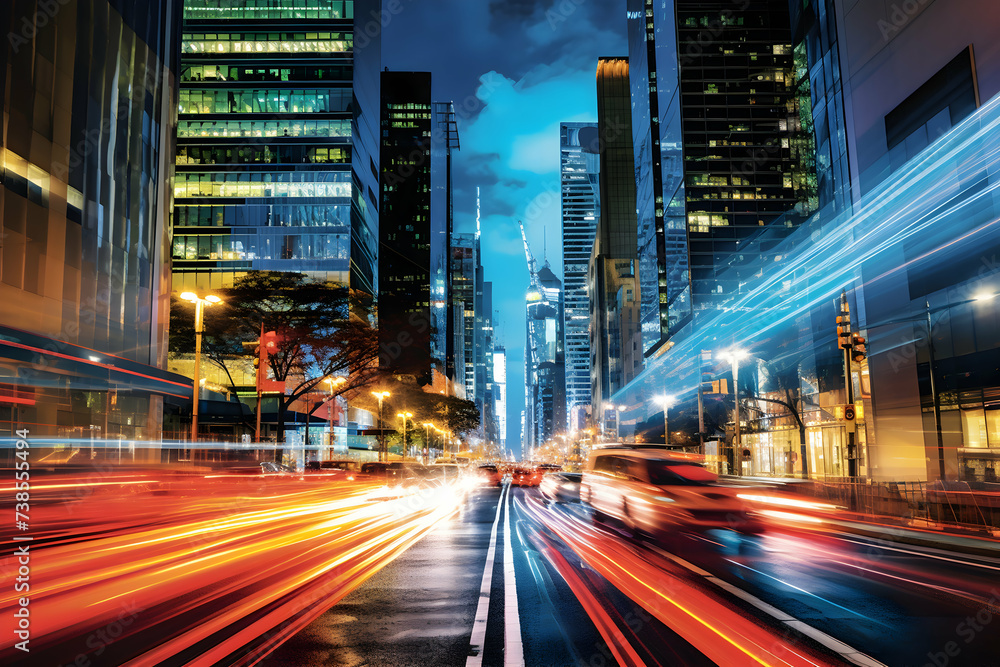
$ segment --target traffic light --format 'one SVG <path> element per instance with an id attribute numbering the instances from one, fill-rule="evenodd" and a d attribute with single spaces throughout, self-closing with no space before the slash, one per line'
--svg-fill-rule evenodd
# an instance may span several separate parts
<path id="1" fill-rule="evenodd" d="M 852 336 L 850 316 L 849 311 L 845 305 L 840 315 L 836 317 L 838 343 L 839 347 L 846 349 L 852 348 Z"/>
<path id="2" fill-rule="evenodd" d="M 853 334 L 852 343 L 852 357 L 854 361 L 859 363 L 865 359 L 867 355 L 866 344 L 866 339 L 858 334 Z"/>

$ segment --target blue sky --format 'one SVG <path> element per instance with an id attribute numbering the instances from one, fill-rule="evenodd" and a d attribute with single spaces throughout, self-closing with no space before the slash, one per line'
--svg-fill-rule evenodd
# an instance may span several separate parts
<path id="1" fill-rule="evenodd" d="M 518 453 L 520 441 L 520 415 L 524 405 L 524 295 L 528 286 L 528 273 L 517 221 L 523 219 L 533 253 L 540 264 L 546 257 L 557 275 L 562 277 L 559 183 L 559 122 L 596 120 L 595 84 L 597 57 L 627 55 L 625 0 L 402 0 L 402 10 L 386 26 L 382 35 L 383 65 L 391 70 L 431 71 L 435 101 L 454 101 L 457 110 L 461 149 L 454 158 L 455 231 L 475 231 L 477 186 L 481 191 L 483 249 L 486 278 L 494 285 L 494 309 L 499 312 L 495 325 L 508 351 L 508 446 Z"/>

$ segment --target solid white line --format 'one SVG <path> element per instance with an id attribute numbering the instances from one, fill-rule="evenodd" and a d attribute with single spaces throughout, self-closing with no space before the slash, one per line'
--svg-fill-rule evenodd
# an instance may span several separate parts
<path id="1" fill-rule="evenodd" d="M 498 500 L 496 516 L 492 526 L 490 541 L 485 564 L 479 599 L 470 642 L 470 654 L 467 659 L 466 667 L 478 667 L 482 665 L 490 600 L 490 596 L 499 522 L 504 500 L 504 495 L 510 487 L 504 487 Z"/>
<path id="2" fill-rule="evenodd" d="M 513 553 L 511 541 L 510 518 L 510 492 L 508 491 L 505 503 L 504 538 L 504 579 L 505 597 L 504 618 L 505 622 L 504 643 L 504 667 L 524 667 L 524 658 L 517 599 L 517 595 Z"/>
<path id="3" fill-rule="evenodd" d="M 749 593 L 714 576 L 684 559 L 668 552 L 658 547 L 652 546 L 652 550 L 690 571 L 703 577 L 707 581 L 754 606 L 784 624 L 813 639 L 827 648 L 837 653 L 847 661 L 865 667 L 886 667 L 884 664 L 838 640 L 816 628 L 801 621 L 770 605 Z"/>

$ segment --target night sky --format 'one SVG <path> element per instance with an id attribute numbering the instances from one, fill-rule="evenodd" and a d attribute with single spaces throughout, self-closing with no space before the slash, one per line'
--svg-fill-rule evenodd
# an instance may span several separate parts
<path id="1" fill-rule="evenodd" d="M 391 70 L 432 71 L 434 100 L 455 102 L 461 146 L 454 159 L 455 232 L 475 231 L 477 185 L 481 190 L 482 241 L 486 279 L 493 282 L 496 331 L 508 354 L 508 446 L 518 455 L 520 443 L 520 415 L 524 405 L 524 296 L 530 282 L 517 220 L 524 221 L 532 251 L 541 266 L 546 257 L 561 280 L 562 274 L 559 186 L 559 123 L 567 121 L 596 121 L 596 65 L 598 56 L 627 56 L 625 0 L 401 0 L 401 10 L 390 19 L 382 34 L 383 65 Z"/>

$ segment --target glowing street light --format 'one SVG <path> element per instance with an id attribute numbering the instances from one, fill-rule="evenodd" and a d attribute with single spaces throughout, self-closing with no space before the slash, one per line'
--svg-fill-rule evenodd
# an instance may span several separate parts
<path id="1" fill-rule="evenodd" d="M 438 430 L 434 424 L 430 422 L 425 422 L 422 424 L 425 429 L 424 463 L 426 464 L 429 460 L 430 444 L 430 429 L 432 428 Z"/>
<path id="2" fill-rule="evenodd" d="M 738 348 L 733 348 L 719 353 L 718 357 L 724 360 L 731 362 L 732 367 L 733 383 L 735 406 L 735 416 L 733 445 L 734 451 L 734 473 L 738 476 L 742 474 L 742 454 L 740 420 L 741 422 L 738 389 L 738 380 L 739 362 L 749 356 L 748 351 Z"/>
<path id="3" fill-rule="evenodd" d="M 387 460 L 387 454 L 384 456 L 383 452 L 385 448 L 384 431 L 383 416 L 382 412 L 384 399 L 390 397 L 391 393 L 387 391 L 376 392 L 374 391 L 370 393 L 378 399 L 378 414 L 379 436 L 379 461 Z"/>
<path id="4" fill-rule="evenodd" d="M 183 299 L 195 303 L 196 307 L 195 322 L 195 331 L 196 343 L 193 379 L 194 398 L 193 403 L 191 435 L 191 441 L 196 443 L 198 436 L 198 422 L 200 395 L 200 367 L 203 327 L 204 306 L 222 303 L 222 301 L 218 296 L 210 294 L 203 298 L 192 292 L 184 292 L 179 297 Z"/>
<path id="5" fill-rule="evenodd" d="M 669 439 L 668 416 L 669 408 L 673 406 L 676 402 L 675 396 L 668 394 L 656 396 L 653 400 L 662 407 L 664 414 L 664 434 L 665 446 L 669 446 Z"/>

